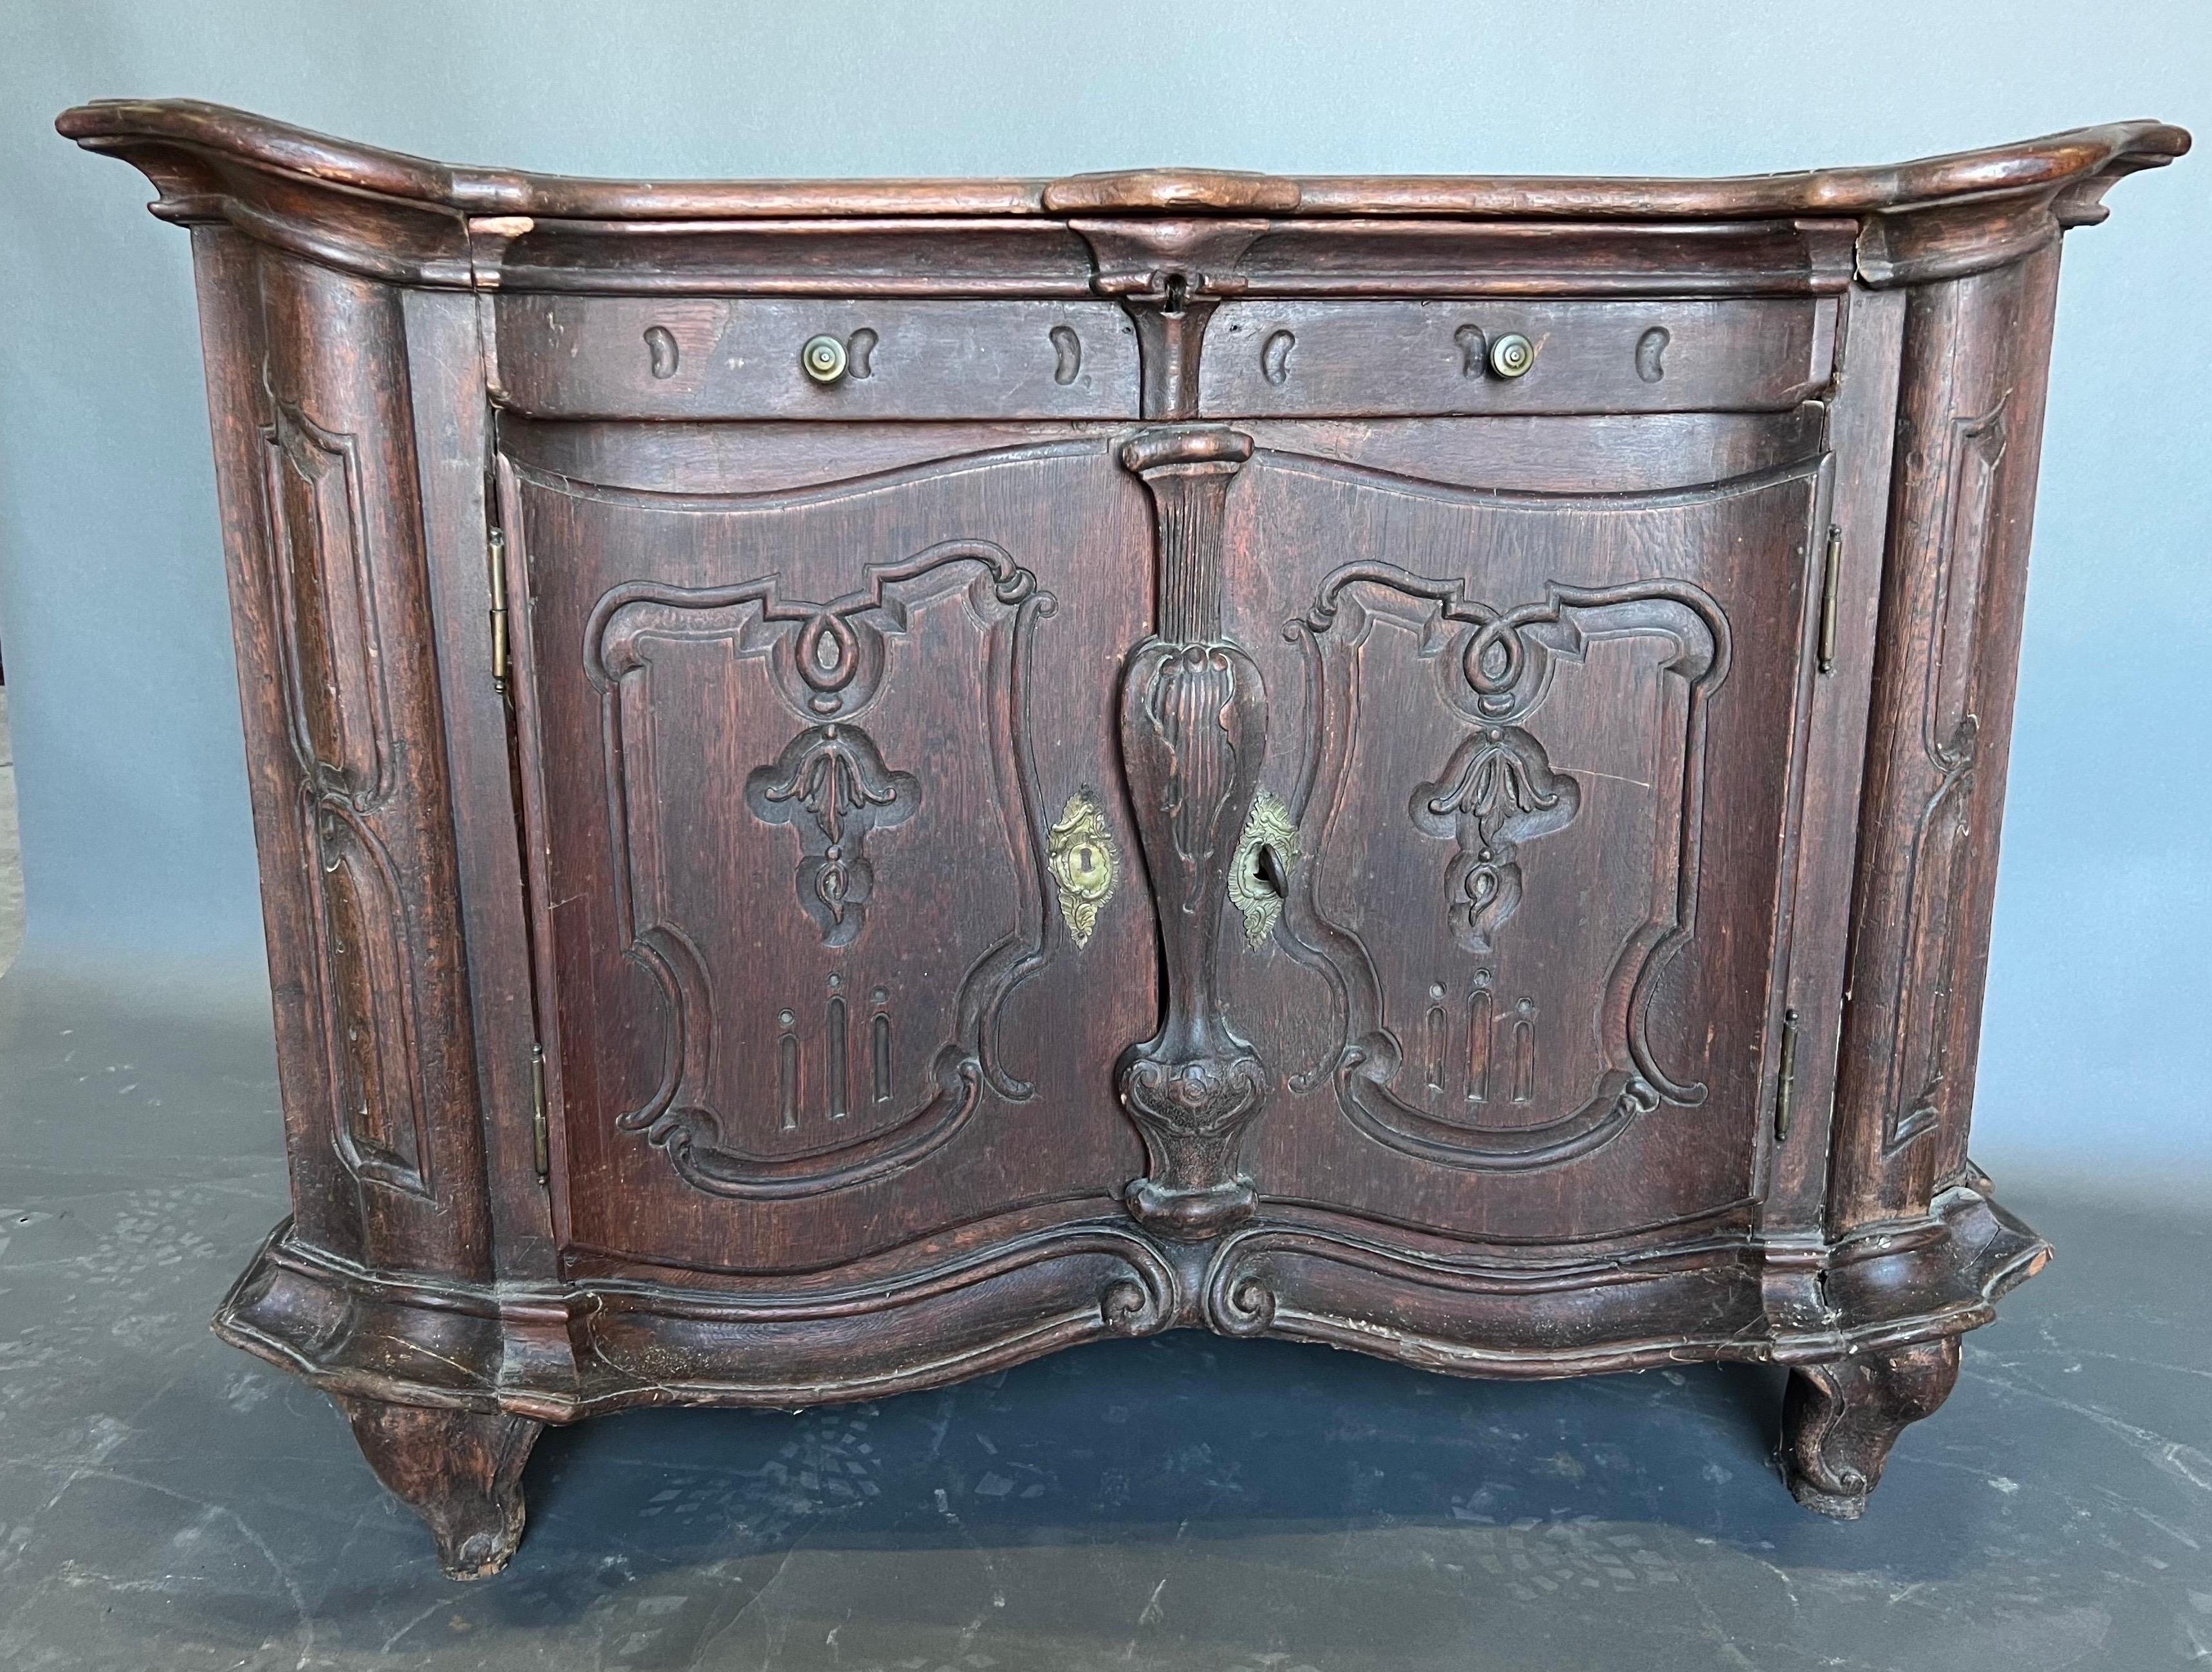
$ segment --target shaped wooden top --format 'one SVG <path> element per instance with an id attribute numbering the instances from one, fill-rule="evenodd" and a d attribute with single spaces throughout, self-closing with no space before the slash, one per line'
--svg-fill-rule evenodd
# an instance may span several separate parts
<path id="1" fill-rule="evenodd" d="M 2008 145 L 1893 165 L 1705 179 L 1459 176 L 1281 176 L 1175 167 L 1079 175 L 1048 181 L 1018 179 L 672 182 L 587 179 L 448 165 L 320 135 L 263 117 L 194 100 L 98 101 L 69 110 L 58 119 L 58 131 L 92 149 L 130 155 L 152 146 L 476 216 L 623 221 L 941 216 L 997 217 L 1125 215 L 1688 220 L 1860 216 L 2008 194 L 2050 192 L 2166 163 L 2190 148 L 2185 131 L 2148 119 L 2087 127 Z"/>

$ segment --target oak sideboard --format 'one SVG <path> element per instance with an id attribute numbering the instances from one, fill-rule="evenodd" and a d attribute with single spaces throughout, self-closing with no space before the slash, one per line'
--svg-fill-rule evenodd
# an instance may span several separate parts
<path id="1" fill-rule="evenodd" d="M 1191 1327 L 1329 1344 L 1468 1376 L 1552 1377 L 1720 1359 L 1787 1366 L 1782 1472 L 1806 1505 L 1857 1515 L 1899 1432 L 1945 1400 L 1968 1331 L 2050 1251 L 1997 1201 L 1966 1148 L 2060 241 L 2124 174 L 2180 155 L 2180 130 L 2128 123 L 1900 166 L 1712 180 L 1279 177 L 1174 167 L 1037 180 L 635 184 L 439 166 L 186 100 L 83 106 L 61 132 L 140 167 L 193 241 L 266 924 L 294 1207 L 220 1307 L 219 1333 L 327 1391 L 457 1578 L 495 1572 L 521 1536 L 523 1464 L 542 1426 L 648 1403 L 801 1406 L 934 1386 L 1090 1340 Z"/>

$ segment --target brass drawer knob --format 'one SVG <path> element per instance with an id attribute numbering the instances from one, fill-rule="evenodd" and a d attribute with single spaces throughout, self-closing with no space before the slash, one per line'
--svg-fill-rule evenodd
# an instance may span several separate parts
<path id="1" fill-rule="evenodd" d="M 1490 346 L 1488 358 L 1491 369 L 1498 377 L 1507 379 L 1518 378 L 1532 369 L 1536 356 L 1535 345 L 1526 336 L 1517 333 L 1509 333 L 1497 337 Z"/>
<path id="2" fill-rule="evenodd" d="M 824 385 L 833 384 L 844 376 L 848 368 L 848 352 L 845 344 L 837 337 L 828 335 L 817 335 L 809 339 L 803 346 L 800 357 L 802 368 L 808 377 L 817 383 Z"/>

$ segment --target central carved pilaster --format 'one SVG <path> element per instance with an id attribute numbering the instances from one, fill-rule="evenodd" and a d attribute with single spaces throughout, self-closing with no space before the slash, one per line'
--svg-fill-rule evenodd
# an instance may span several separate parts
<path id="1" fill-rule="evenodd" d="M 1221 531 L 1227 488 L 1252 451 L 1249 437 L 1226 429 L 1196 426 L 1146 431 L 1123 447 L 1121 463 L 1144 480 L 1155 505 L 1158 631 L 1133 653 L 1124 680 L 1120 715 L 1125 770 L 1160 920 L 1166 987 L 1164 1019 L 1155 1037 L 1125 1051 L 1118 1070 L 1119 1097 L 1147 1146 L 1148 1173 L 1128 1184 L 1124 1201 L 1134 1218 L 1163 1236 L 1202 1239 L 1248 1218 L 1257 1198 L 1238 1168 L 1243 1134 L 1265 1100 L 1269 1079 L 1256 1054 L 1226 1021 L 1218 989 L 1218 957 L 1231 866 L 1257 786 L 1266 737 L 1267 701 L 1258 669 L 1242 649 L 1221 636 Z"/>
<path id="2" fill-rule="evenodd" d="M 1092 289 L 1122 303 L 1138 333 L 1141 369 L 1140 413 L 1147 420 L 1193 418 L 1199 412 L 1200 360 L 1206 326 L 1221 300 L 1243 293 L 1247 281 L 1233 269 L 1249 246 L 1267 228 L 1266 221 L 1206 219 L 1072 220 L 1071 226 L 1091 245 L 1096 266 Z"/>

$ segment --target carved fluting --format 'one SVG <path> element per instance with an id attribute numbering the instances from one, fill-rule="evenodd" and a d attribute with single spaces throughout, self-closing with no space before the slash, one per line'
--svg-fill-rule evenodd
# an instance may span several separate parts
<path id="1" fill-rule="evenodd" d="M 1782 1460 L 1785 1479 L 1795 1498 L 1807 1507 L 1841 1519 L 1857 1519 L 1879 1480 L 1891 1450 L 1905 1427 L 1935 1413 L 1955 1385 L 1960 1362 L 1960 1340 L 1953 1335 L 1884 1353 L 1870 1353 L 1827 1363 L 1793 1367 L 1785 1399 Z"/>
<path id="2" fill-rule="evenodd" d="M 1152 496 L 1155 514 L 1158 600 L 1157 637 L 1170 643 L 1212 642 L 1220 637 L 1222 617 L 1221 534 L 1228 488 L 1253 451 L 1251 439 L 1240 432 L 1203 425 L 1146 431 L 1125 444 L 1120 455 L 1125 467 L 1142 477 Z"/>
<path id="3" fill-rule="evenodd" d="M 1267 706 L 1259 671 L 1242 648 L 1220 638 L 1220 535 L 1227 486 L 1252 449 L 1249 437 L 1219 429 L 1148 431 L 1123 447 L 1122 463 L 1146 482 L 1156 511 L 1159 632 L 1131 656 L 1120 711 L 1124 764 L 1159 916 L 1166 988 L 1166 1012 L 1158 1034 L 1125 1053 L 1117 1076 L 1121 1101 L 1147 1146 L 1148 1174 L 1129 1184 L 1125 1201 L 1134 1217 L 1165 1236 L 1209 1237 L 1250 1213 L 1256 1196 L 1238 1170 L 1242 1136 L 1267 1096 L 1268 1079 L 1255 1053 L 1229 1024 L 1220 996 L 1218 964 L 1231 868 L 1255 792 L 1265 742 Z"/>

